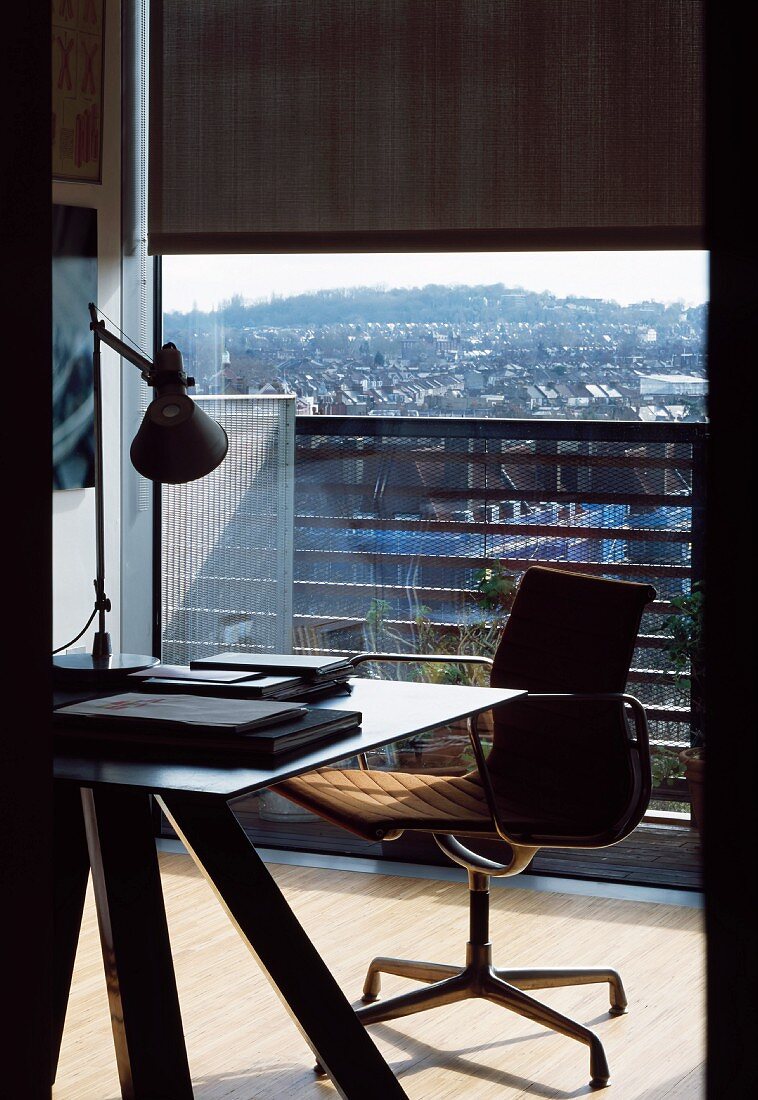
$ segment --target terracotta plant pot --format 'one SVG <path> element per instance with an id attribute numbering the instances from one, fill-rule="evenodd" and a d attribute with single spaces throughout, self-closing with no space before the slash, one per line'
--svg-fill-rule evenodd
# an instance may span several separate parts
<path id="1" fill-rule="evenodd" d="M 696 748 L 684 749 L 678 756 L 685 768 L 685 773 L 690 791 L 692 814 L 700 832 L 701 838 L 704 837 L 704 793 L 705 771 L 705 759 L 701 750 Z"/>

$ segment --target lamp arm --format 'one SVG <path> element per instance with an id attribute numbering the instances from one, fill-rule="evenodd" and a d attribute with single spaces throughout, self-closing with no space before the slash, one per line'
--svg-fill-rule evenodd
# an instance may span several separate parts
<path id="1" fill-rule="evenodd" d="M 90 328 L 97 338 L 115 351 L 133 365 L 139 368 L 145 381 L 151 384 L 154 365 L 152 361 L 128 345 L 106 329 L 105 322 L 97 318 L 97 309 L 94 303 L 89 303 L 88 307 L 91 318 Z"/>

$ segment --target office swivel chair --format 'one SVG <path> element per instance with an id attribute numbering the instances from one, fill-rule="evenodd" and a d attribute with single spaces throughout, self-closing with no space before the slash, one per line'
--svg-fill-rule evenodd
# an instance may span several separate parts
<path id="1" fill-rule="evenodd" d="M 608 982 L 612 1016 L 626 1012 L 627 1002 L 621 979 L 613 969 L 502 969 L 493 966 L 489 930 L 489 879 L 523 872 L 540 848 L 599 848 L 619 842 L 637 826 L 648 803 L 651 783 L 647 725 L 643 706 L 624 690 L 643 609 L 656 595 L 649 585 L 597 578 L 536 566 L 525 571 L 490 670 L 492 687 L 527 689 L 529 696 L 493 710 L 493 745 L 486 757 L 473 719 L 468 723 L 477 769 L 460 777 L 369 770 L 364 757 L 358 769 L 325 768 L 281 783 L 274 789 L 302 806 L 364 838 L 393 840 L 405 830 L 430 831 L 442 852 L 469 872 L 470 934 L 464 966 L 376 957 L 369 966 L 358 1016 L 367 1025 L 472 997 L 482 997 L 589 1046 L 591 1085 L 600 1088 L 609 1082 L 609 1069 L 601 1042 L 593 1032 L 528 995 L 527 990 Z M 404 976 L 429 984 L 385 1001 L 378 1001 L 382 972 Z M 501 863 L 482 857 L 462 844 L 458 837 L 501 839 L 506 855 Z M 360 654 L 353 663 L 374 660 L 420 661 L 419 655 Z"/>

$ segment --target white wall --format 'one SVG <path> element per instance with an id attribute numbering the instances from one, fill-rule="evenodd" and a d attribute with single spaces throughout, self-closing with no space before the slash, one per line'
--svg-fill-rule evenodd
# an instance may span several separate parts
<path id="1" fill-rule="evenodd" d="M 53 182 L 52 202 L 96 209 L 98 238 L 98 307 L 120 327 L 121 277 L 121 85 L 120 0 L 105 0 L 104 98 L 102 131 L 103 155 L 101 184 Z M 55 649 L 76 635 L 87 620 L 94 603 L 95 550 L 94 489 L 58 491 L 53 493 L 53 645 Z M 115 647 L 119 648 L 121 467 L 120 360 L 109 348 L 102 347 L 104 449 L 106 589 L 115 606 L 107 620 Z M 73 648 L 90 647 L 93 629 Z"/>

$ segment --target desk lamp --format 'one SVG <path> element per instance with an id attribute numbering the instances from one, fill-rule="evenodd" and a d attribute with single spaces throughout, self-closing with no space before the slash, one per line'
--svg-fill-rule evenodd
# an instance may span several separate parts
<path id="1" fill-rule="evenodd" d="M 110 636 L 106 629 L 106 613 L 112 609 L 105 590 L 104 510 L 101 362 L 100 344 L 104 343 L 141 370 L 143 380 L 155 389 L 155 395 L 148 407 L 130 449 L 131 463 L 139 473 L 155 482 L 183 483 L 202 478 L 221 464 L 228 450 L 228 439 L 223 427 L 201 410 L 187 394 L 187 388 L 196 383 L 184 373 L 181 354 L 173 343 L 167 343 L 158 351 L 155 364 L 107 330 L 104 321 L 98 319 L 96 306 L 89 302 L 90 328 L 94 335 L 93 368 L 95 450 L 96 558 L 95 608 L 85 630 L 97 614 L 98 624 L 91 653 L 53 654 L 54 672 L 80 677 L 100 679 L 150 667 L 158 663 L 157 657 L 135 654 L 113 653 Z"/>

